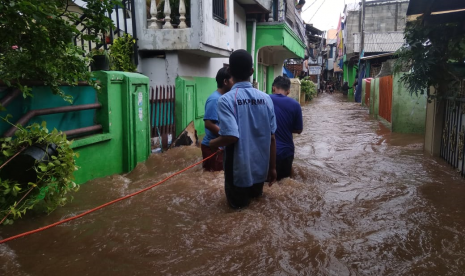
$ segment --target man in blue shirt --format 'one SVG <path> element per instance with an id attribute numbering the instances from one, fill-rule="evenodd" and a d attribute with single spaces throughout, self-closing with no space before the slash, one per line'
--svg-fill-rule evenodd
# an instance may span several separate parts
<path id="1" fill-rule="evenodd" d="M 210 95 L 206 102 L 205 107 L 204 121 L 205 127 L 205 136 L 201 144 L 202 155 L 204 159 L 214 153 L 209 146 L 210 140 L 218 137 L 219 135 L 218 117 L 217 108 L 217 103 L 220 96 L 224 94 L 230 90 L 233 84 L 231 76 L 228 72 L 227 68 L 221 68 L 217 73 L 216 78 L 217 86 L 217 90 Z M 203 168 L 207 171 L 219 171 L 223 170 L 223 155 L 221 151 L 217 155 L 203 162 Z"/>
<path id="2" fill-rule="evenodd" d="M 218 101 L 218 114 L 220 130 L 220 136 L 210 141 L 210 147 L 215 148 L 225 146 L 224 159 L 225 191 L 227 200 L 231 208 L 237 209 L 248 206 L 251 199 L 262 195 L 264 182 L 268 181 L 270 186 L 276 179 L 276 143 L 274 135 L 276 128 L 276 123 L 272 100 L 268 95 L 252 87 L 249 79 L 253 72 L 251 55 L 244 50 L 237 50 L 230 55 L 229 62 L 229 71 L 232 76 L 234 84 L 230 92 L 221 96 Z"/>
<path id="3" fill-rule="evenodd" d="M 277 153 L 276 161 L 277 175 L 277 180 L 291 176 L 292 166 L 294 158 L 294 152 L 293 133 L 301 133 L 303 129 L 303 124 L 301 106 L 295 99 L 287 97 L 290 91 L 290 80 L 286 77 L 280 76 L 276 77 L 272 86 L 273 93 L 271 96 L 274 106 L 277 125 L 276 135 Z"/>

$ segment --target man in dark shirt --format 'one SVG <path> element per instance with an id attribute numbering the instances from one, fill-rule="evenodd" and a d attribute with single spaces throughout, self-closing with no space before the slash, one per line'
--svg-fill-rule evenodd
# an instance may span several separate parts
<path id="1" fill-rule="evenodd" d="M 276 149 L 277 155 L 276 160 L 277 180 L 287 177 L 291 175 L 294 152 L 293 133 L 301 133 L 303 129 L 302 113 L 300 104 L 294 99 L 287 97 L 290 91 L 290 80 L 286 77 L 278 76 L 274 81 L 272 86 L 273 92 L 271 96 L 274 105 L 277 127 L 275 135 L 276 137 Z"/>

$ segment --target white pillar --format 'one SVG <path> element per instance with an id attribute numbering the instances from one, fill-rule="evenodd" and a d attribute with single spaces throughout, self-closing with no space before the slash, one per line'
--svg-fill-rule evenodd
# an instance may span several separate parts
<path id="1" fill-rule="evenodd" d="M 180 23 L 178 27 L 178 28 L 183 29 L 183 28 L 187 28 L 187 26 L 185 22 L 186 18 L 185 16 L 186 12 L 185 2 L 184 0 L 180 0 L 179 5 Z"/>
<path id="2" fill-rule="evenodd" d="M 151 0 L 150 10 L 151 18 L 151 19 L 147 20 L 150 22 L 149 29 L 159 29 L 158 25 L 157 24 L 157 20 L 156 16 L 158 12 L 155 0 Z"/>
<path id="3" fill-rule="evenodd" d="M 165 24 L 163 25 L 163 29 L 172 29 L 173 27 L 171 23 L 170 24 L 171 19 L 170 15 L 171 13 L 171 9 L 170 5 L 169 0 L 165 0 L 164 10 L 165 20 Z"/>

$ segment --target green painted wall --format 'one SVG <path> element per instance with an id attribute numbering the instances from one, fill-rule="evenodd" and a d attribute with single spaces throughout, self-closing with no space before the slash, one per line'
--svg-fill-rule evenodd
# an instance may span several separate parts
<path id="1" fill-rule="evenodd" d="M 257 64 L 256 68 L 257 72 L 254 72 L 254 77 L 257 81 L 259 84 L 259 85 L 258 89 L 262 91 L 263 91 L 263 86 L 264 88 L 263 81 L 263 65 L 261 64 Z"/>
<path id="2" fill-rule="evenodd" d="M 361 101 L 361 105 L 363 106 L 367 105 L 365 103 L 366 84 L 366 81 L 362 81 L 362 90 Z"/>
<path id="3" fill-rule="evenodd" d="M 200 77 L 176 77 L 176 106 L 175 110 L 176 130 L 176 135 L 179 135 L 190 122 L 194 121 L 198 136 L 206 133 L 205 132 L 203 118 L 205 110 L 205 103 L 208 98 L 217 88 L 216 80 L 214 78 Z"/>
<path id="4" fill-rule="evenodd" d="M 137 73 L 109 72 L 96 72 L 97 79 L 101 82 L 102 90 L 98 93 L 92 88 L 88 86 L 80 87 L 63 87 L 66 93 L 73 95 L 74 99 L 74 105 L 87 104 L 98 102 L 102 104 L 102 108 L 98 110 L 93 110 L 50 115 L 33 118 L 30 123 L 46 121 L 49 129 L 57 128 L 62 131 L 98 124 L 102 125 L 102 134 L 91 135 L 84 138 L 75 139 L 71 146 L 79 155 L 75 162 L 79 168 L 74 174 L 76 183 L 81 184 L 89 180 L 114 174 L 122 173 L 131 171 L 138 163 L 146 160 L 150 153 L 150 147 L 149 102 L 148 98 L 149 78 Z M 15 123 L 19 117 L 30 110 L 71 105 L 61 98 L 52 94 L 47 87 L 34 87 L 33 92 L 35 97 L 24 99 L 20 98 L 10 105 L 7 112 L 14 111 L 16 117 L 11 120 Z M 2 124 L 2 133 L 5 128 Z"/>
<path id="5" fill-rule="evenodd" d="M 375 115 L 373 116 L 378 117 L 379 113 L 379 79 L 375 78 L 376 79 L 372 79 L 371 85 L 370 102 L 370 114 Z"/>
<path id="6" fill-rule="evenodd" d="M 72 147 L 81 156 L 75 160 L 80 169 L 75 172 L 76 183 L 80 184 L 92 179 L 130 171 L 140 162 L 145 161 L 150 154 L 150 129 L 148 92 L 149 88 L 149 78 L 140 74 L 117 72 L 98 72 L 97 76 L 103 87 L 102 92 L 97 94 L 98 100 L 103 106 L 96 114 L 96 121 L 103 126 L 103 133 L 74 141 Z"/>
<path id="7" fill-rule="evenodd" d="M 20 117 L 29 111 L 38 109 L 59 107 L 72 105 L 59 96 L 53 94 L 49 88 L 45 86 L 34 87 L 32 92 L 35 97 L 29 97 L 25 99 L 21 96 L 17 97 L 7 108 L 7 110 L 0 112 L 0 116 L 5 117 L 8 113 L 13 116 L 10 120 L 12 123 L 18 121 Z M 28 125 L 35 123 L 39 123 L 46 121 L 49 129 L 56 128 L 63 131 L 90 126 L 94 125 L 95 110 L 85 110 L 83 111 L 38 116 L 31 119 Z M 96 102 L 96 92 L 91 86 L 78 86 L 74 87 L 68 86 L 62 86 L 64 93 L 73 97 L 73 105 L 91 104 Z M 0 133 L 3 133 L 12 126 L 2 121 L 0 123 Z M 0 99 L 9 92 L 5 91 L 0 93 Z"/>
<path id="8" fill-rule="evenodd" d="M 426 108 L 427 102 L 426 94 L 417 96 L 414 94 L 411 95 L 402 82 L 399 82 L 400 78 L 403 74 L 396 74 L 393 79 L 393 91 L 392 114 L 392 132 L 409 133 L 424 133 L 425 131 Z"/>
<path id="9" fill-rule="evenodd" d="M 355 79 L 356 71 L 353 65 L 349 65 L 348 68 L 348 80 L 350 89 L 349 90 L 349 94 L 348 92 L 349 97 L 354 97 L 354 92 L 353 86 Z"/>
<path id="10" fill-rule="evenodd" d="M 267 69 L 267 89 L 266 93 L 271 94 L 272 94 L 272 85 L 274 81 L 275 76 L 274 75 L 274 66 L 268 66 Z"/>
<path id="11" fill-rule="evenodd" d="M 297 56 L 303 58 L 305 55 L 306 46 L 300 39 L 291 29 L 286 23 L 258 23 L 256 27 L 255 54 L 257 54 L 260 48 L 268 46 L 282 46 L 292 53 L 288 57 L 293 57 Z M 255 61 L 254 66 L 255 71 L 253 76 L 260 85 L 260 89 L 264 88 L 263 82 L 263 78 L 261 75 L 261 65 L 256 62 Z M 247 27 L 247 51 L 252 54 L 252 32 L 253 24 L 248 22 Z M 267 73 L 267 84 L 269 84 L 270 80 L 274 80 L 274 71 L 269 66 Z M 267 86 L 266 93 L 271 93 L 271 86 Z M 257 60 L 255 56 L 253 60 Z"/>

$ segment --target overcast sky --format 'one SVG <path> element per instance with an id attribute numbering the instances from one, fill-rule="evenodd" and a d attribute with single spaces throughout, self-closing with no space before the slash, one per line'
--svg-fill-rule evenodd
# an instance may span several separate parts
<path id="1" fill-rule="evenodd" d="M 307 23 L 313 24 L 317 28 L 323 31 L 325 31 L 332 28 L 336 29 L 338 24 L 339 19 L 339 15 L 342 15 L 344 8 L 344 4 L 355 3 L 360 2 L 360 0 L 306 0 L 306 3 L 303 8 L 302 19 Z"/>

